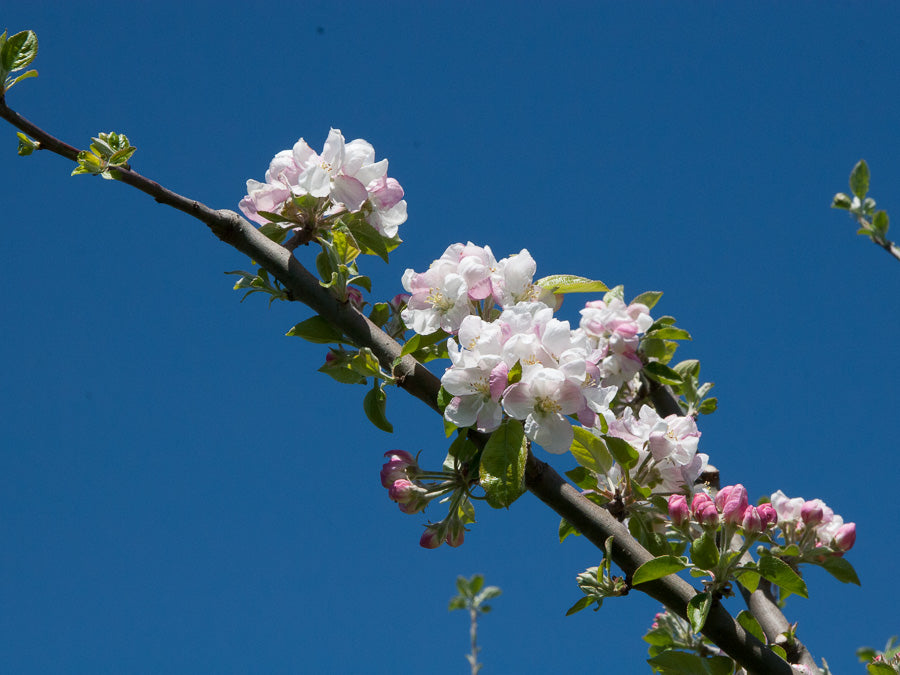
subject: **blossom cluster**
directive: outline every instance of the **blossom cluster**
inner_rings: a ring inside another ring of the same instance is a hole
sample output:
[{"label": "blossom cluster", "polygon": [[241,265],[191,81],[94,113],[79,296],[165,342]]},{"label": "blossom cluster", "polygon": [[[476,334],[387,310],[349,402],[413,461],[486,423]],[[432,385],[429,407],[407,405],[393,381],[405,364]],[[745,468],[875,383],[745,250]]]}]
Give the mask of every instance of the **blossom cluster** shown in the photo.
[{"label": "blossom cluster", "polygon": [[375,161],[375,152],[372,145],[361,139],[346,142],[339,129],[331,129],[321,154],[316,153],[302,138],[291,149],[278,152],[272,160],[263,182],[247,180],[247,194],[240,202],[240,209],[252,221],[264,225],[271,221],[261,212],[272,213],[287,219],[284,228],[302,224],[292,210],[293,198],[309,195],[318,199],[324,215],[329,216],[347,212],[354,213],[362,211],[368,223],[384,236],[391,238],[397,235],[399,225],[406,221],[407,209],[403,190],[398,181],[387,176],[388,160]]},{"label": "blossom cluster", "polygon": [[[621,417],[608,423],[609,435],[626,440],[638,453],[637,474],[633,477],[642,484],[653,488],[654,492],[662,494],[690,491],[695,482],[708,467],[708,455],[697,452],[700,433],[693,418],[689,416],[670,415],[663,418],[651,407],[643,405],[636,417],[631,408],[626,408]],[[621,469],[616,464],[606,476],[611,488],[615,488],[623,477]]]},{"label": "blossom cluster", "polygon": [[476,314],[481,310],[489,312],[494,304],[504,308],[522,301],[542,300],[552,302],[552,294],[532,284],[537,264],[525,248],[519,254],[497,261],[489,246],[481,247],[469,242],[452,244],[425,272],[418,273],[411,269],[406,270],[402,278],[403,287],[411,296],[403,316],[404,322],[418,334],[427,335],[442,329],[449,334],[456,334],[464,318]]},{"label": "blossom cluster", "polygon": [[856,527],[854,522],[847,523],[820,499],[806,500],[800,497],[789,498],[780,490],[771,495],[771,504],[777,514],[786,545],[797,544],[802,551],[827,545],[838,551],[847,551],[854,545],[856,536]]}]

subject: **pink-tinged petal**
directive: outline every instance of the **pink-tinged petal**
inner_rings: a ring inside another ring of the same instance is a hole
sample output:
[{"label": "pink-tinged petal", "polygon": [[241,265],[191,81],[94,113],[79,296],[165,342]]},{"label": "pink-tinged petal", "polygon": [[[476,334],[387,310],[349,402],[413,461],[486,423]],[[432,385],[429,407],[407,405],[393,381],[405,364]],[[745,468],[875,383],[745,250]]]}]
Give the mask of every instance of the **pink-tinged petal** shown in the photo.
[{"label": "pink-tinged petal", "polygon": [[445,390],[453,396],[466,396],[471,395],[476,392],[475,384],[484,376],[476,370],[465,368],[449,368],[441,378],[441,383]]},{"label": "pink-tinged petal", "polygon": [[556,454],[566,453],[571,447],[574,437],[574,432],[568,419],[559,414],[544,414],[542,415],[531,415],[526,419],[525,428],[526,435],[532,440],[540,445],[549,452]]},{"label": "pink-tinged petal", "polygon": [[482,405],[482,398],[475,396],[457,396],[452,399],[445,409],[444,416],[448,421],[459,427],[468,427],[473,425],[476,421],[478,413]]},{"label": "pink-tinged petal", "polygon": [[856,537],[856,528],[855,523],[851,522],[843,525],[839,528],[834,538],[836,546],[842,551],[850,550],[855,543]]},{"label": "pink-tinged petal", "polygon": [[317,153],[301,138],[293,147],[292,151],[293,159],[296,164],[302,172],[308,171],[311,167],[319,164],[321,160]]},{"label": "pink-tinged petal", "polygon": [[355,178],[345,175],[339,175],[333,179],[331,190],[331,196],[334,201],[343,203],[350,212],[358,212],[369,196],[364,185]]},{"label": "pink-tinged petal", "polygon": [[506,363],[501,361],[491,371],[489,378],[489,387],[492,400],[499,401],[508,384],[508,377],[509,367]]},{"label": "pink-tinged petal", "polygon": [[369,194],[370,199],[377,209],[386,210],[396,205],[399,201],[403,199],[404,192],[398,181],[392,178],[388,178],[383,176],[366,184],[366,188]]},{"label": "pink-tinged petal", "polygon": [[558,393],[557,402],[560,406],[560,412],[565,415],[576,413],[586,407],[586,400],[582,393],[582,388],[569,381],[565,381],[560,387]]},{"label": "pink-tinged petal", "polygon": [[341,168],[344,173],[355,177],[362,166],[370,164],[374,161],[375,153],[373,146],[363,139],[355,139],[345,145],[344,150],[343,162]]},{"label": "pink-tinged petal", "polygon": [[476,429],[481,432],[488,433],[498,428],[502,421],[503,415],[501,407],[498,402],[490,400],[486,400],[482,402],[481,409],[477,416],[476,425]]},{"label": "pink-tinged petal", "polygon": [[385,236],[391,238],[397,235],[398,229],[407,219],[407,204],[405,200],[402,200],[386,211],[376,210],[371,213],[368,218],[368,222],[378,231]]},{"label": "pink-tinged petal", "polygon": [[522,382],[518,382],[508,387],[503,394],[503,408],[510,416],[516,419],[525,419],[533,411],[535,402],[528,385]]},{"label": "pink-tinged petal", "polygon": [[345,142],[340,130],[332,128],[325,142],[321,156],[322,161],[329,165],[330,169],[336,171],[342,167],[344,155]]},{"label": "pink-tinged petal", "polygon": [[374,181],[385,176],[388,168],[388,160],[384,159],[379,162],[363,165],[354,173],[355,177],[361,181],[364,185],[368,185]]}]

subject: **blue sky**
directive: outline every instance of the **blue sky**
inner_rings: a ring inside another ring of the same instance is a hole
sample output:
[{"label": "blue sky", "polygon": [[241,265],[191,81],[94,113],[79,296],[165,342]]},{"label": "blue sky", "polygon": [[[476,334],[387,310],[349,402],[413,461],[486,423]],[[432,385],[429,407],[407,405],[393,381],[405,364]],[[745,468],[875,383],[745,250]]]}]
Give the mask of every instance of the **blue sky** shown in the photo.
[{"label": "blue sky", "polygon": [[[863,587],[840,586],[818,570],[809,572],[810,600],[792,599],[787,613],[814,654],[838,672],[861,672],[852,651],[862,644],[880,646],[898,627],[896,442],[900,266],[827,207],[860,156],[869,160],[878,205],[900,215],[896,72],[900,9],[893,3],[570,3],[551,8],[514,3],[291,3],[254,11],[242,3],[77,4],[33,1],[2,13],[6,29],[38,31],[40,77],[20,84],[8,96],[10,106],[70,143],[83,146],[97,131],[124,131],[138,149],[133,168],[173,189],[218,208],[237,208],[247,178],[261,179],[272,155],[303,136],[319,149],[331,126],[370,141],[405,188],[410,215],[391,265],[366,260],[377,298],[396,294],[404,268],[423,269],[452,242],[472,240],[503,256],[527,246],[538,262],[538,275],[568,272],[625,285],[628,296],[650,289],[666,292],[654,314],[672,314],[695,337],[678,355],[700,359],[719,399],[720,411],[700,420],[701,444],[728,483],[743,482],[754,497],[781,489],[791,496],[820,497],[859,528],[851,554]],[[420,403],[390,391],[391,436],[368,426],[361,409],[363,393],[316,373],[326,350],[283,334],[310,313],[301,306],[240,299],[223,272],[249,265],[198,223],[116,183],[68,175],[72,166],[54,156],[15,157],[15,133],[7,127],[1,165],[5,228],[0,251],[6,272],[0,427],[0,670],[7,672],[466,672],[467,619],[445,611],[457,575],[479,572],[505,592],[480,628],[485,672],[647,672],[642,636],[658,606],[639,593],[567,619],[564,611],[579,597],[574,575],[599,561],[599,553],[579,538],[556,543],[557,516],[528,494],[504,512],[482,508],[462,548],[425,551],[417,546],[423,519],[400,514],[377,480],[384,450],[403,447],[438,465],[446,450],[439,418]],[[553,456],[553,466],[566,471],[574,462]]]}]

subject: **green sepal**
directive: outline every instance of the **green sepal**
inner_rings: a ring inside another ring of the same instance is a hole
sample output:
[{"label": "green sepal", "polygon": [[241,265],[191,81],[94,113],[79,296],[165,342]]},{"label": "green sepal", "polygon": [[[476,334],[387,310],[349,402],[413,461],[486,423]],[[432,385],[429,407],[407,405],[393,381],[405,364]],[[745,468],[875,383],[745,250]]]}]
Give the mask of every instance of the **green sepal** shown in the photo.
[{"label": "green sepal", "polygon": [[761,576],[784,590],[808,599],[808,593],[806,585],[802,578],[786,563],[779,558],[769,555],[763,555],[757,563],[757,571]]},{"label": "green sepal", "polygon": [[692,597],[687,606],[686,614],[692,629],[695,633],[701,632],[709,613],[712,603],[712,595],[708,592],[701,592]]},{"label": "green sepal", "polygon": [[649,308],[647,309],[652,309],[664,293],[657,291],[648,291],[638,295],[632,300],[630,304],[637,303],[643,304]]},{"label": "green sepal", "polygon": [[719,561],[719,552],[715,540],[715,534],[705,531],[691,543],[691,559],[696,567],[706,570],[714,570]]},{"label": "green sepal", "polygon": [[493,432],[485,445],[481,458],[479,483],[484,490],[487,503],[494,508],[508,507],[525,492],[524,475],[528,449],[528,443],[521,423],[516,420],[506,420],[498,429]]},{"label": "green sepal", "polygon": [[849,181],[850,187],[854,195],[861,199],[865,197],[868,191],[870,176],[869,169],[865,160],[860,160],[854,167],[851,173]]},{"label": "green sepal", "polygon": [[392,424],[388,421],[385,414],[386,410],[386,395],[381,385],[376,378],[375,385],[366,395],[363,402],[364,411],[368,419],[379,429],[389,433],[393,432]]},{"label": "green sepal", "polygon": [[539,279],[534,284],[548,290],[555,294],[580,293],[596,293],[605,292],[610,289],[601,281],[591,280],[584,277],[563,274],[561,275],[553,275]]},{"label": "green sepal", "polygon": [[684,558],[670,555],[665,555],[651,559],[640,566],[634,573],[632,581],[632,585],[636,585],[661,578],[681,571],[688,568],[689,565]]}]

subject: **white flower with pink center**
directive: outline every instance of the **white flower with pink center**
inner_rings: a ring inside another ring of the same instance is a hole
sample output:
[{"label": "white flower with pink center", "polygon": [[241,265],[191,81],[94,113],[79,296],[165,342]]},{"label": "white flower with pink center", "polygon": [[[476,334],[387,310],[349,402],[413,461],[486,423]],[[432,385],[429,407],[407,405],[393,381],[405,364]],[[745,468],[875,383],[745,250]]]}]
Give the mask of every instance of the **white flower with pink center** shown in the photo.
[{"label": "white flower with pink center", "polygon": [[503,396],[503,406],[506,412],[515,419],[524,420],[524,427],[527,437],[540,445],[549,452],[560,454],[570,449],[574,434],[567,415],[579,412],[585,407],[584,397],[579,386],[569,381],[563,373],[557,370],[548,368],[534,368],[523,372],[522,380],[509,386]]}]

